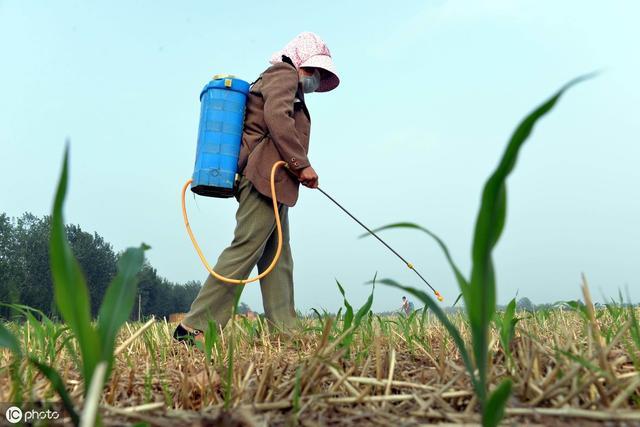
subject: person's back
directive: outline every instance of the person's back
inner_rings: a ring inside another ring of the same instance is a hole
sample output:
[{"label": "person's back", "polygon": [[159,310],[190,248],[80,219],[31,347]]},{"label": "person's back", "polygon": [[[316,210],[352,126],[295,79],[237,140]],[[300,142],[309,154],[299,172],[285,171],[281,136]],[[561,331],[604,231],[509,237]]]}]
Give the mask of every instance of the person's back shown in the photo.
[{"label": "person's back", "polygon": [[[277,161],[283,159],[289,163],[289,169],[295,173],[311,166],[307,156],[309,149],[310,115],[304,99],[304,94],[298,87],[298,73],[294,65],[284,57],[285,61],[276,63],[265,70],[251,88],[248,96],[245,117],[245,123],[241,148],[238,161],[238,172],[247,177],[261,194],[271,197],[270,176],[272,165]],[[293,173],[281,168],[277,170],[275,179],[278,201],[290,207],[294,206],[297,200],[300,182]],[[294,120],[279,120],[278,117],[290,117]]]}]

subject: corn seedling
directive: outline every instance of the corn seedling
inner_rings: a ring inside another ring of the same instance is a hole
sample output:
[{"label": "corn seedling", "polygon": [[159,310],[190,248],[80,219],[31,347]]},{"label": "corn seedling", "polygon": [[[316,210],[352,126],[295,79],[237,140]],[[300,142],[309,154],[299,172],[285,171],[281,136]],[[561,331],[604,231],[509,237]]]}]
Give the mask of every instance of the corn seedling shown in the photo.
[{"label": "corn seedling", "polygon": [[400,288],[415,295],[431,308],[450,333],[460,352],[472,382],[482,413],[484,426],[496,426],[502,418],[512,384],[511,379],[505,379],[496,389],[489,393],[487,376],[489,356],[489,329],[496,310],[496,286],[492,255],[493,250],[501,235],[505,225],[507,201],[506,191],[506,181],[515,166],[520,149],[528,138],[538,120],[551,111],[564,92],[577,83],[590,77],[586,76],[571,81],[525,118],[515,130],[496,169],[486,182],[483,190],[480,208],[477,217],[472,246],[472,267],[470,279],[466,279],[455,264],[448,249],[442,240],[432,232],[416,224],[410,223],[397,223],[378,228],[373,232],[394,228],[413,228],[424,232],[434,238],[443,251],[453,271],[462,293],[471,330],[472,346],[468,349],[459,331],[449,320],[445,314],[427,294],[414,288],[403,286],[390,279],[382,280],[382,283]]},{"label": "corn seedling", "polygon": [[[346,348],[348,358],[349,352],[349,348],[353,340],[354,333],[359,327],[364,316],[368,314],[371,308],[373,301],[373,293],[375,286],[375,277],[374,275],[372,292],[363,306],[354,315],[353,308],[346,298],[344,290],[340,283],[336,280],[337,285],[340,292],[343,297],[343,301],[345,308],[345,312],[343,320],[343,324],[342,335],[346,334],[339,346]],[[346,332],[351,329],[349,333]]]},{"label": "corn seedling", "polygon": [[[68,148],[64,156],[62,171],[55,197],[52,215],[52,226],[50,240],[50,262],[54,285],[54,293],[56,306],[79,345],[81,357],[81,369],[85,383],[84,392],[85,396],[84,425],[91,425],[101,422],[97,416],[97,402],[104,383],[109,376],[113,361],[113,354],[117,332],[130,315],[133,306],[137,287],[136,275],[141,269],[144,258],[144,251],[149,247],[143,244],[140,248],[131,248],[126,250],[118,262],[118,273],[108,287],[99,310],[97,325],[93,325],[90,313],[90,303],[86,283],[77,261],[73,254],[66,238],[62,211],[66,195],[68,178]],[[80,424],[80,419],[59,373],[52,367],[31,354],[29,359],[50,382],[59,395],[74,424]],[[37,325],[36,334],[43,338],[44,330],[27,309],[22,311],[27,315],[29,325]],[[14,339],[8,338],[7,332],[3,334],[10,349],[19,354]],[[51,329],[51,322],[43,319],[47,327]],[[91,388],[95,392],[88,395]]]},{"label": "corn seedling", "polygon": [[516,302],[514,297],[508,304],[503,313],[496,312],[495,315],[494,322],[499,332],[499,339],[507,360],[507,364],[510,369],[512,365],[511,352],[510,347],[515,331],[515,327],[520,319],[515,316],[516,306]]}]

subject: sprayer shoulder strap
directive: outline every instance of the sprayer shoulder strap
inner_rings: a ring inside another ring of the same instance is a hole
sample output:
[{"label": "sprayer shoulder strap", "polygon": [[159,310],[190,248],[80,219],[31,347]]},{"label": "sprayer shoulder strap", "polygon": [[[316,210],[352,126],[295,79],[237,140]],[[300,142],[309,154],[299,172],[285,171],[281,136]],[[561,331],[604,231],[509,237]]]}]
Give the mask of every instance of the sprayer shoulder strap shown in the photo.
[{"label": "sprayer shoulder strap", "polygon": [[250,82],[250,87],[253,87],[256,83],[262,79],[262,78],[261,74],[256,80],[251,83]]},{"label": "sprayer shoulder strap", "polygon": [[[295,66],[292,61],[288,56],[284,55],[282,55],[282,62],[286,63],[290,65],[295,68]],[[255,84],[262,79],[262,73],[257,79],[250,84],[250,87],[253,87],[254,83]]]},{"label": "sprayer shoulder strap", "polygon": [[[310,120],[310,116],[304,100],[304,94],[299,86],[295,94],[294,106],[296,102],[301,104],[301,107],[306,115]],[[295,66],[290,58],[286,55],[282,55],[282,62],[289,64],[291,67],[295,68]],[[254,148],[260,143],[264,141],[265,139],[270,137],[270,134],[267,129],[267,132],[261,136]],[[250,84],[250,90],[252,90],[255,84],[262,80],[262,73],[255,81]],[[250,153],[254,150],[250,150],[249,153]],[[253,93],[260,93],[257,91]]]}]

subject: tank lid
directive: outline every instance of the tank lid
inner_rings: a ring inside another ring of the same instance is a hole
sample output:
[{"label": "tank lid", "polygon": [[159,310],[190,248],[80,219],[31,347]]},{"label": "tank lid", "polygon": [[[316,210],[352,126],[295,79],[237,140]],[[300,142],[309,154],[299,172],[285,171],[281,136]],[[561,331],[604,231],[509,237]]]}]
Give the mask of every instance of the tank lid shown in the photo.
[{"label": "tank lid", "polygon": [[234,78],[237,76],[230,74],[217,74],[212,77],[212,80],[217,80],[227,78]]},{"label": "tank lid", "polygon": [[201,101],[203,96],[209,89],[221,89],[230,90],[241,93],[247,95],[249,91],[250,84],[244,80],[232,77],[228,77],[224,78],[220,78],[211,80],[208,84],[205,85],[200,94],[200,99]]}]

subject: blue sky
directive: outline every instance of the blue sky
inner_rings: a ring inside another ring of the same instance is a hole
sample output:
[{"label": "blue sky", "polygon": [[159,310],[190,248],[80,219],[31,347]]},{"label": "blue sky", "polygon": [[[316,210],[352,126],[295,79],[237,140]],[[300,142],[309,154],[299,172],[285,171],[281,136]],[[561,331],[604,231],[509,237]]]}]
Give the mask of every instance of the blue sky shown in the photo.
[{"label": "blue sky", "polygon": [[[397,221],[413,221],[431,229],[445,240],[463,271],[469,272],[471,237],[483,182],[495,166],[512,130],[522,117],[570,78],[598,69],[602,75],[571,90],[552,113],[540,123],[524,149],[509,185],[507,226],[495,253],[499,301],[504,303],[517,293],[539,303],[580,297],[580,272],[586,273],[595,297],[616,296],[620,288],[638,301],[640,238],[639,87],[640,58],[638,54],[640,3],[633,1],[510,1],[504,0],[403,2],[392,7],[383,2],[245,2],[242,7],[221,2],[119,1],[0,1],[0,181],[0,209],[13,217],[28,211],[38,215],[49,213],[66,137],[71,141],[71,180],[66,220],[103,235],[117,251],[144,241],[153,247],[147,255],[160,274],[173,281],[202,280],[206,275],[185,233],[180,212],[179,189],[192,173],[199,111],[198,92],[214,73],[231,73],[251,81],[268,66],[267,59],[300,31],[315,31],[328,43],[343,82],[335,91],[307,96],[312,122],[310,158],[324,188],[371,228]],[[315,190],[303,189],[298,203],[290,212],[297,307],[303,311],[316,307],[335,311],[342,304],[334,280],[340,279],[354,305],[365,301],[373,273],[421,287],[411,271],[374,239],[356,239],[362,229]],[[405,230],[388,231],[382,236],[439,288],[450,304],[457,294],[456,284],[441,252],[426,235]],[[236,201],[200,198],[188,200],[192,225],[211,262],[232,238]],[[376,289],[374,310],[399,308],[401,292],[381,286]],[[248,285],[243,299],[261,311],[259,287]]]}]

